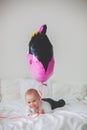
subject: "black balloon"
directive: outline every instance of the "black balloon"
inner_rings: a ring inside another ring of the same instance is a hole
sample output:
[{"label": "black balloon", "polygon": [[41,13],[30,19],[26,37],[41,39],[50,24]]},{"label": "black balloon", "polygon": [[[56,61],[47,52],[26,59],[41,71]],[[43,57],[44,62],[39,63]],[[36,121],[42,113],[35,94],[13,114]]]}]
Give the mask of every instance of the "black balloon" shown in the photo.
[{"label": "black balloon", "polygon": [[53,49],[53,47],[51,43],[46,34],[47,27],[47,26],[45,25],[41,26],[41,27],[38,32],[34,34],[34,37],[33,35],[29,43],[29,49],[28,60],[30,72],[33,78],[35,78],[37,81],[42,82],[46,81],[51,75],[53,71],[54,65]]},{"label": "black balloon", "polygon": [[45,33],[46,33],[47,26],[45,25],[44,24],[42,32],[35,35],[34,34],[34,38],[33,36],[29,43],[29,53],[37,57],[38,60],[41,61],[41,62],[43,65],[45,69],[46,70],[47,70],[48,64],[51,59],[53,55],[53,49],[52,45],[50,41]]}]

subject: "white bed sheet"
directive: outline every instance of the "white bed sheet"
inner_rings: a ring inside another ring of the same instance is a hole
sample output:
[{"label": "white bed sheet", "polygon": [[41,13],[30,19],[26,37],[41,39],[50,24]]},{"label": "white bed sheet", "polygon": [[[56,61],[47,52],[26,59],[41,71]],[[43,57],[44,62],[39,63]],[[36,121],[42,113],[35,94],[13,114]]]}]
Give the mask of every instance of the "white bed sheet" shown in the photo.
[{"label": "white bed sheet", "polygon": [[69,101],[68,102],[64,107],[58,108],[53,111],[53,113],[45,114],[35,117],[26,117],[24,113],[25,108],[25,104],[22,100],[18,100],[16,101],[8,104],[0,104],[0,130],[87,130],[87,105],[81,102],[75,100]]}]

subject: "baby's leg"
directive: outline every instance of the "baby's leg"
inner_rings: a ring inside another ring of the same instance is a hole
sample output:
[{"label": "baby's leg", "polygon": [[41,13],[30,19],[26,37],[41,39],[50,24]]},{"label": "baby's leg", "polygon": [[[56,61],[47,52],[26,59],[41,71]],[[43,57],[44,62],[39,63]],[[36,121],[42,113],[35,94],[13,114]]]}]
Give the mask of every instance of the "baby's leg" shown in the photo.
[{"label": "baby's leg", "polygon": [[50,98],[44,98],[41,100],[47,101],[49,104],[50,102],[50,104],[53,110],[54,109],[59,107],[63,107],[65,105],[65,101],[62,99],[61,99],[57,101],[54,100]]}]

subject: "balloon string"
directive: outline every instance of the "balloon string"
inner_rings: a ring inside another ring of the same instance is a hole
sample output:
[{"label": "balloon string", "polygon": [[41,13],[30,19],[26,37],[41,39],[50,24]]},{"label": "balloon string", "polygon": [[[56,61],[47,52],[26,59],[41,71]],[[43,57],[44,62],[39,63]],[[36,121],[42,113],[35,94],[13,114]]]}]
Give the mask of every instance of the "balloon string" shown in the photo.
[{"label": "balloon string", "polygon": [[21,119],[19,118],[31,119],[37,117],[39,115],[35,115],[33,118],[33,116],[29,116],[25,117],[27,116],[22,116],[12,117],[4,116],[0,116],[1,119],[12,119],[10,120],[15,119]]},{"label": "balloon string", "polygon": [[39,88],[38,92],[42,100],[42,90],[43,89]]},{"label": "balloon string", "polygon": [[41,98],[42,100],[43,91],[42,93],[43,86],[47,86],[47,84],[46,83],[42,83],[41,81],[41,86],[40,86],[38,91]]},{"label": "balloon string", "polygon": [[0,116],[0,118],[7,119],[12,119],[23,118],[27,118],[23,116],[14,117],[2,116]]}]

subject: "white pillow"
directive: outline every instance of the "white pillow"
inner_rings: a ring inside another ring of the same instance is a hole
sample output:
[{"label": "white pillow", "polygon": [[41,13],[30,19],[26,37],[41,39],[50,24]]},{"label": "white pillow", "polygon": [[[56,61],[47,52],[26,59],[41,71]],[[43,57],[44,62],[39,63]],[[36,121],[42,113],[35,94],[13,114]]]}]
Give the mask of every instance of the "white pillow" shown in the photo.
[{"label": "white pillow", "polygon": [[1,101],[2,103],[6,103],[19,99],[21,97],[20,94],[20,86],[18,78],[17,80],[1,80],[1,94],[2,100]]},{"label": "white pillow", "polygon": [[47,83],[47,86],[43,85],[39,82],[38,82],[31,78],[27,78],[29,79],[23,79],[7,80],[1,80],[1,95],[2,99],[1,102],[6,103],[11,102],[13,101],[22,98],[20,99],[25,99],[25,94],[26,90],[30,88],[34,88],[38,90],[39,92],[40,90],[42,94],[42,98],[44,98],[49,97],[57,100],[61,98],[64,99],[73,99],[84,100],[87,95],[87,85],[83,84],[66,84],[68,83],[64,84],[59,84],[57,81],[49,80],[45,83]]},{"label": "white pillow", "polygon": [[0,81],[0,103],[1,101],[1,79]]},{"label": "white pillow", "polygon": [[76,84],[78,85],[74,84],[59,84],[56,82],[55,81],[52,85],[52,90],[53,94],[52,94],[54,99],[58,100],[56,99],[60,98],[67,99],[75,99],[82,100],[86,97],[87,93],[87,85],[83,84]]},{"label": "white pillow", "polygon": [[27,90],[28,89],[33,88],[38,90],[39,93],[40,91],[40,93],[42,97],[42,98],[47,97],[51,97],[52,95],[52,91],[51,82],[47,82],[47,86],[43,85],[39,82],[35,81],[36,80],[29,78],[31,79],[20,79],[20,83],[21,89],[20,91],[22,99],[26,98],[25,97],[25,93]]}]

